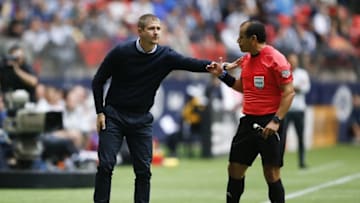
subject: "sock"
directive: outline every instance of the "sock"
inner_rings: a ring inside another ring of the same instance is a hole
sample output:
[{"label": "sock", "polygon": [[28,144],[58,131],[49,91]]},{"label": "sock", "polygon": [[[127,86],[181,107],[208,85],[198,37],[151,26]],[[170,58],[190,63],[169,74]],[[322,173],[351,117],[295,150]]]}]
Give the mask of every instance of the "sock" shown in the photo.
[{"label": "sock", "polygon": [[227,188],[226,201],[228,203],[238,203],[242,194],[244,190],[244,181],[245,177],[244,177],[240,180],[229,177]]},{"label": "sock", "polygon": [[282,184],[281,179],[279,179],[279,180],[273,183],[268,183],[268,192],[269,198],[271,202],[272,203],[284,203],[285,201],[285,193],[284,188]]}]

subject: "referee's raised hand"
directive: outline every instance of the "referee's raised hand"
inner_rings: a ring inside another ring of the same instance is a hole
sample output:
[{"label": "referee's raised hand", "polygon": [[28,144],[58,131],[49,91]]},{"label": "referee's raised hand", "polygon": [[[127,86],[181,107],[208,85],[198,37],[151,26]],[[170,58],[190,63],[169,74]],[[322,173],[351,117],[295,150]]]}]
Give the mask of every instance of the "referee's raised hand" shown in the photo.
[{"label": "referee's raised hand", "polygon": [[243,57],[241,57],[237,59],[231,63],[225,62],[222,63],[222,66],[224,70],[231,70],[237,68],[241,67],[240,66],[240,62],[242,61]]}]

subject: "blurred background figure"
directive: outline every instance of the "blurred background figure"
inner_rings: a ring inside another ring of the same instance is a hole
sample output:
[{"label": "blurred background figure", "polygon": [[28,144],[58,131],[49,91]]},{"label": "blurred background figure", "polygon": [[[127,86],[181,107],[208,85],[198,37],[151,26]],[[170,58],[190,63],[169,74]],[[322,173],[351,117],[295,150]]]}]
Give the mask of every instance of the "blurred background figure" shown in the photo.
[{"label": "blurred background figure", "polygon": [[359,145],[360,145],[360,93],[354,93],[353,98],[353,109],[351,114],[349,123],[350,127],[350,134],[352,138],[354,144]]},{"label": "blurred background figure", "polygon": [[159,122],[160,125],[166,136],[166,138],[165,143],[168,149],[168,156],[171,157],[178,157],[178,152],[179,144],[181,143],[182,139],[182,132],[183,120],[181,114],[181,112],[179,112],[174,115],[170,115],[168,114],[163,116]]},{"label": "blurred background figure", "polygon": [[3,127],[3,123],[6,117],[6,112],[4,100],[2,93],[0,91],[0,129],[4,128]]},{"label": "blurred background figure", "polygon": [[203,111],[202,112],[202,121],[201,126],[202,124],[201,147],[201,157],[205,158],[209,158],[213,157],[212,147],[213,131],[211,127],[214,122],[216,121],[216,117],[221,115],[219,115],[218,111],[224,110],[220,107],[222,107],[221,102],[223,99],[223,94],[220,87],[221,85],[220,79],[219,81],[218,78],[211,75],[210,81],[208,83],[205,89],[206,103],[206,104]]},{"label": "blurred background figure", "polygon": [[185,145],[186,153],[188,157],[194,157],[194,146],[197,141],[203,136],[203,128],[207,128],[208,126],[203,125],[203,121],[205,118],[203,114],[206,108],[207,101],[204,95],[204,87],[201,85],[189,85],[186,90],[187,94],[187,98],[184,107],[182,111],[182,120],[183,118],[182,127],[182,135],[183,141]]},{"label": "blurred background figure", "polygon": [[287,58],[291,66],[294,80],[293,81],[294,88],[295,92],[295,96],[293,100],[289,110],[285,118],[284,123],[284,128],[287,130],[290,124],[294,124],[296,132],[298,143],[298,163],[300,168],[307,168],[305,154],[304,134],[305,112],[307,106],[306,101],[305,95],[310,91],[311,84],[309,75],[305,69],[299,67],[298,58],[296,54],[292,53],[287,56]]},{"label": "blurred background figure", "polygon": [[9,142],[8,143],[8,138],[6,133],[3,128],[3,124],[6,117],[6,112],[4,100],[3,96],[0,91],[0,170],[9,168],[8,167],[8,152],[11,151],[11,146]]},{"label": "blurred background figure", "polygon": [[1,90],[5,95],[18,89],[23,89],[27,91],[30,95],[30,101],[35,101],[35,88],[38,82],[38,79],[31,65],[32,64],[27,63],[25,56],[25,50],[21,47],[16,44],[9,48],[7,53],[1,58],[0,71],[0,84]]}]

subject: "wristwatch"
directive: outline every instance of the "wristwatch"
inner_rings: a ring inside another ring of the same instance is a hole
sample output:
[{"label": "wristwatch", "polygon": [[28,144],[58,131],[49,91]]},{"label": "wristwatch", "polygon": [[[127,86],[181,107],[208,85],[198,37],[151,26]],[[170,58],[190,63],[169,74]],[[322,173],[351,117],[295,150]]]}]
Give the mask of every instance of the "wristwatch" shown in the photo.
[{"label": "wristwatch", "polygon": [[281,121],[281,119],[277,116],[275,115],[272,119],[275,123],[279,124]]}]

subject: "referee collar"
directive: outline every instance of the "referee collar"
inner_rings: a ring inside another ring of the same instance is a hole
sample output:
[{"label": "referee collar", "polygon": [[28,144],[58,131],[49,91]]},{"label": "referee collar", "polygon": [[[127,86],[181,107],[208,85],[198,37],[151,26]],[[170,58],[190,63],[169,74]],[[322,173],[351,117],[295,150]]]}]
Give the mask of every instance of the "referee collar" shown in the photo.
[{"label": "referee collar", "polygon": [[140,39],[139,37],[136,41],[136,47],[138,50],[139,51],[146,54],[151,54],[155,52],[157,48],[157,45],[155,45],[155,46],[151,51],[147,52],[145,52],[145,50],[141,47],[140,43]]}]

